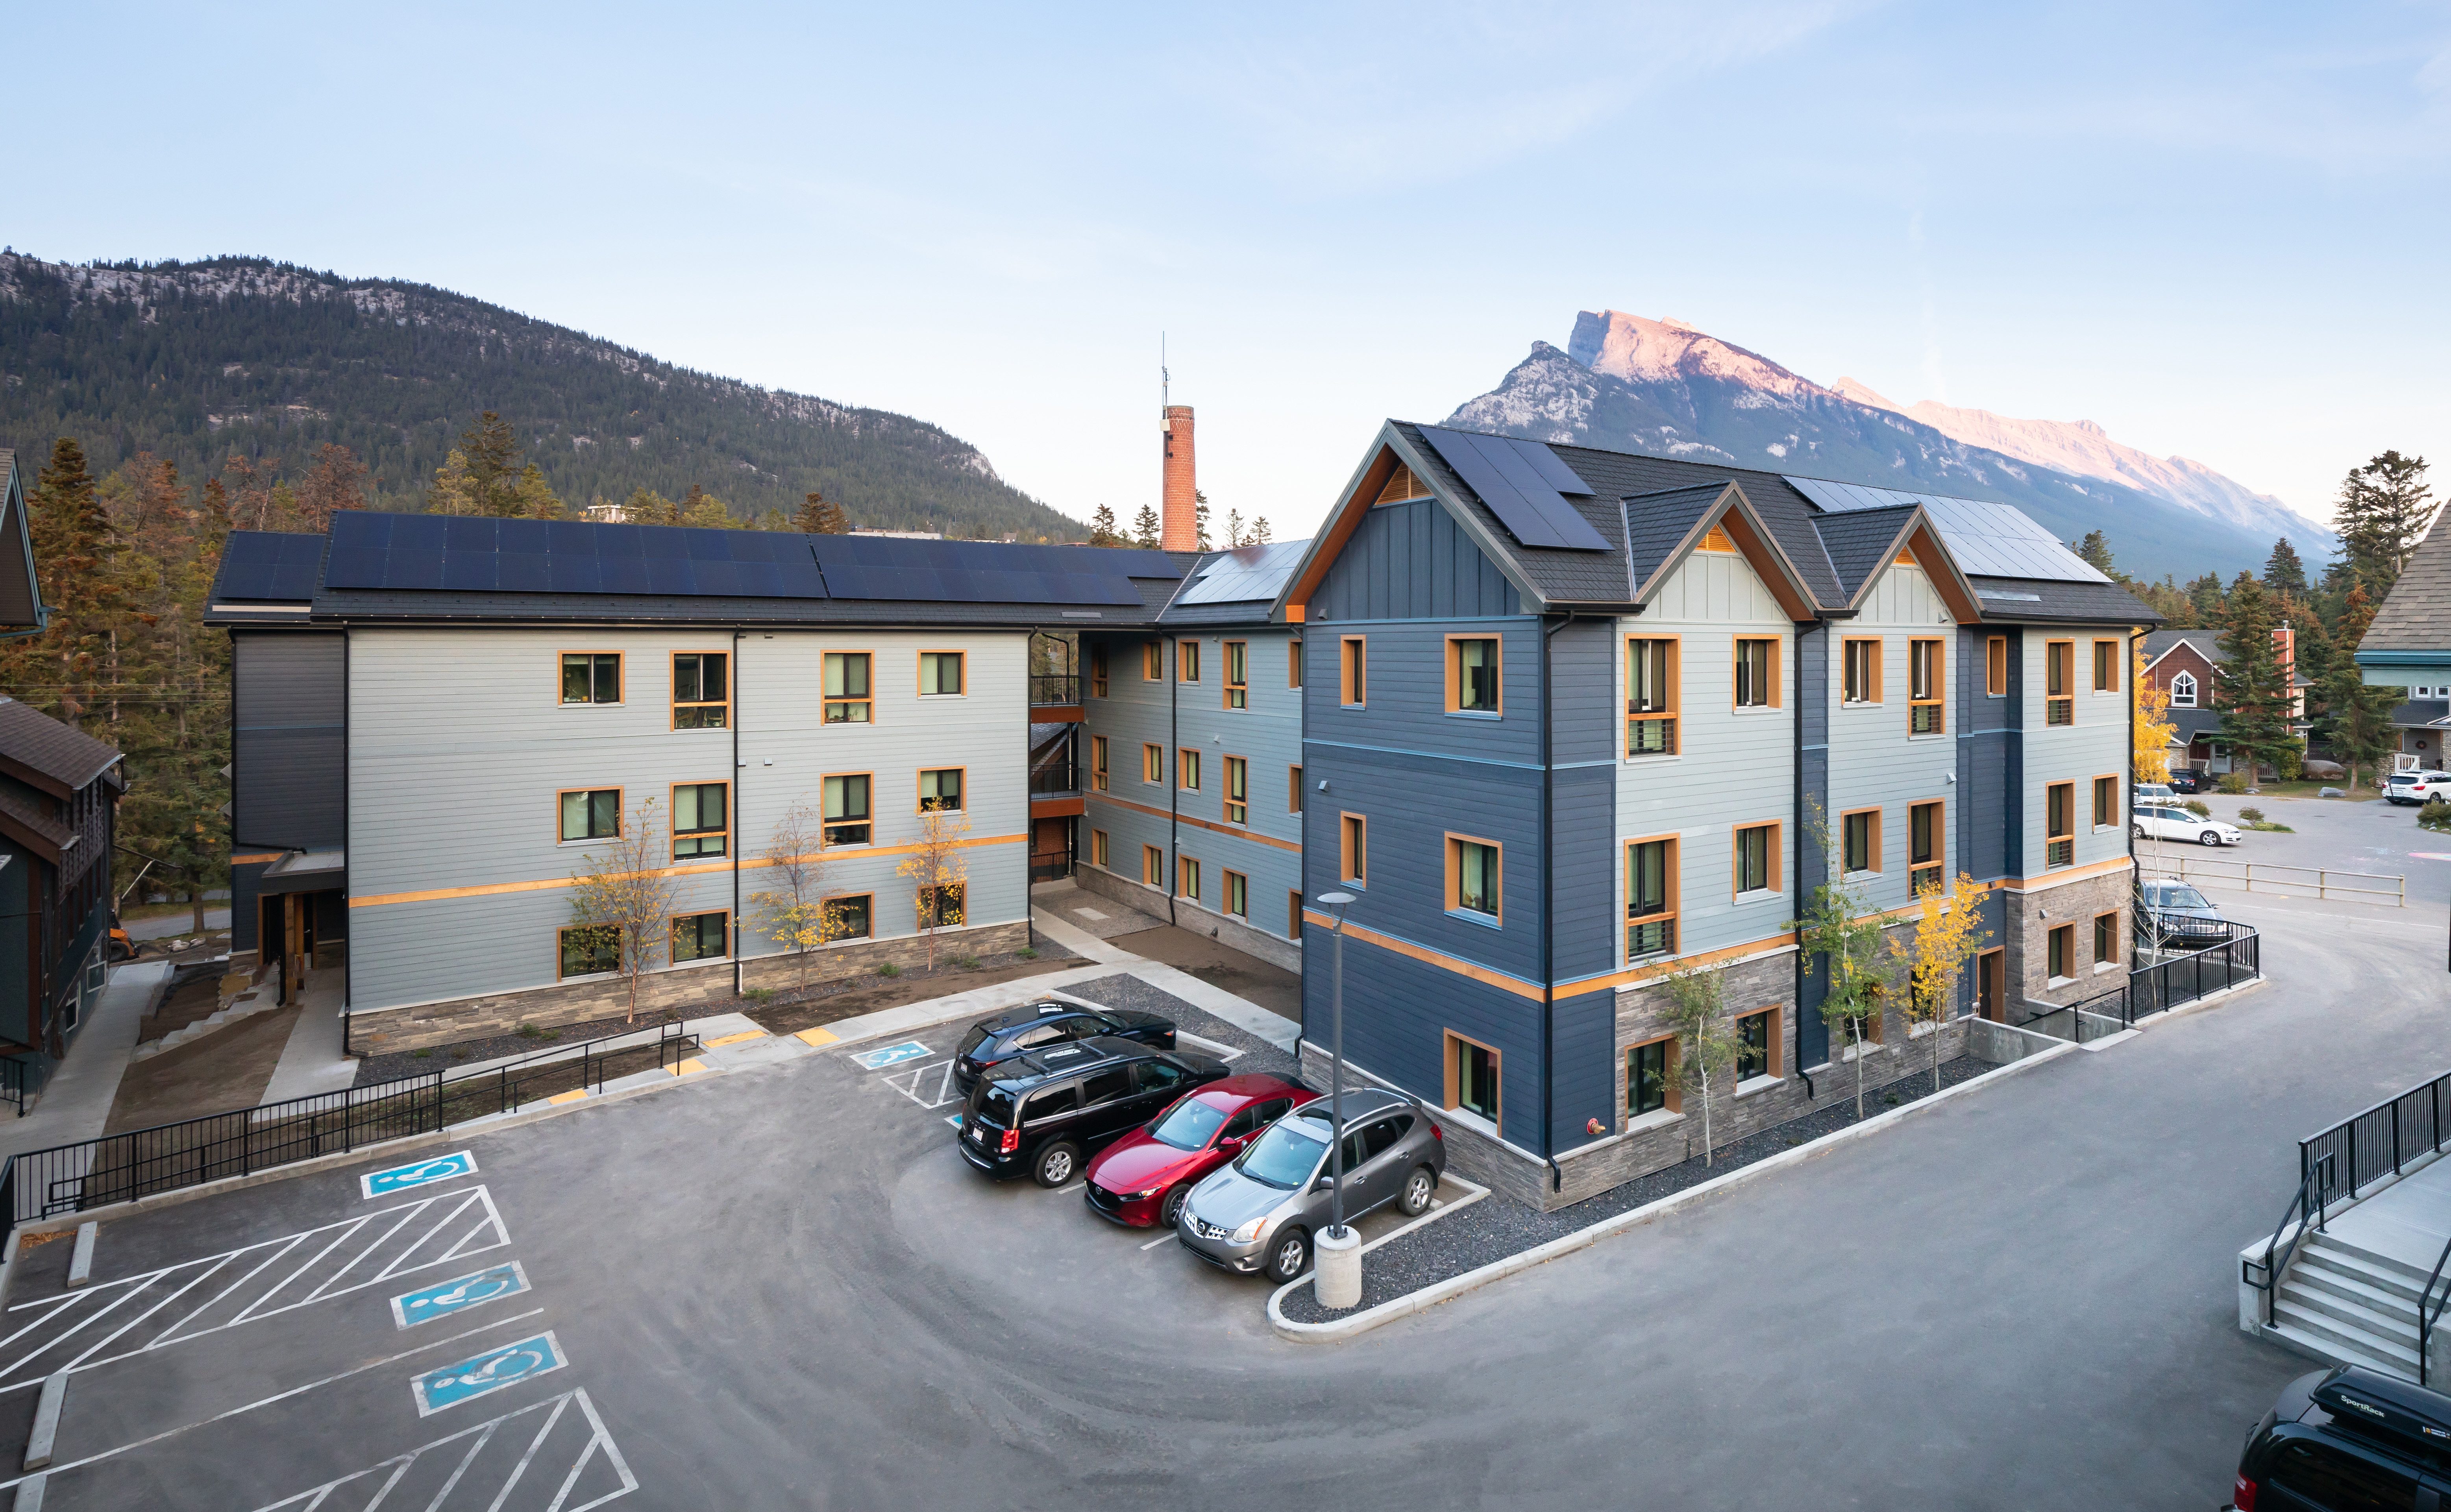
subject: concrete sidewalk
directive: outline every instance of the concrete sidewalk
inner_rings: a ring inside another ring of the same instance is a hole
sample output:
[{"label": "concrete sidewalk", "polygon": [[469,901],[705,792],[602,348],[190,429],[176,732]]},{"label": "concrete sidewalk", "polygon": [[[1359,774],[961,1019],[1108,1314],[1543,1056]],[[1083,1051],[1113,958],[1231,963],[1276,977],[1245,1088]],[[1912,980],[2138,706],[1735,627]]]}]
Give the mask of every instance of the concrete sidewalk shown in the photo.
[{"label": "concrete sidewalk", "polygon": [[10,1155],[97,1138],[103,1133],[136,1042],[140,1021],[171,976],[171,962],[157,961],[127,964],[113,968],[89,1022],[83,1028],[25,1118],[0,1119],[0,1155]]}]

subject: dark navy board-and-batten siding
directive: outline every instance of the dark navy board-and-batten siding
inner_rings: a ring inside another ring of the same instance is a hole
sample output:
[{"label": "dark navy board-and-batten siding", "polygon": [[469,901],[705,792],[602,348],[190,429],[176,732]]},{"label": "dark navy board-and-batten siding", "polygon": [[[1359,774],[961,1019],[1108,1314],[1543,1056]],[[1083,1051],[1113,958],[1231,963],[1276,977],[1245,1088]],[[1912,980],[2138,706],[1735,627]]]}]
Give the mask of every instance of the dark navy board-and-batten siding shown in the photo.
[{"label": "dark navy board-and-batten siding", "polygon": [[[1959,844],[1951,847],[1956,866],[1982,883],[2023,874],[2022,723],[2024,672],[2020,631],[2017,627],[1979,626],[1962,631],[1959,645],[1960,732],[1958,769],[1960,796],[1950,818],[1958,826]],[[2005,697],[1987,694],[1987,639],[1996,635],[2007,638],[2008,686]]]},{"label": "dark navy board-and-batten siding", "polygon": [[[1816,624],[1796,635],[1798,739],[1801,757],[1797,779],[1808,804],[1818,803],[1827,822],[1835,822],[1828,815],[1831,659],[1833,638],[1827,624]],[[1830,1030],[1818,1011],[1828,989],[1827,960],[1818,955],[1805,958],[1796,1023],[1798,1062],[1807,1068],[1824,1063],[1830,1057]],[[1816,845],[1810,827],[1810,808],[1794,839],[1796,877],[1793,894],[1801,908],[1814,890],[1828,880],[1825,855]]]},{"label": "dark navy board-and-batten siding", "polygon": [[[239,854],[341,847],[345,840],[346,640],[342,633],[286,631],[233,634],[233,760],[232,850]],[[258,949],[258,902],[261,877],[268,862],[232,866],[232,948],[234,956]],[[319,934],[339,939],[346,927],[319,917]]]}]

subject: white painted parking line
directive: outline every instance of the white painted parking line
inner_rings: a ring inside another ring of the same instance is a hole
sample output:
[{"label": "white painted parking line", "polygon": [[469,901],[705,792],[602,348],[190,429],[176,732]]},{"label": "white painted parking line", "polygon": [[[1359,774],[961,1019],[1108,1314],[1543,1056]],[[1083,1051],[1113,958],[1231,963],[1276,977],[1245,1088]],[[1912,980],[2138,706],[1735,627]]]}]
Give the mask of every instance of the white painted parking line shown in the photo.
[{"label": "white painted parking line", "polygon": [[[55,1371],[83,1370],[354,1292],[396,1278],[508,1246],[507,1232],[486,1187],[431,1196],[301,1232],[10,1307],[12,1330],[0,1340],[0,1393],[29,1387]],[[149,1336],[139,1330],[181,1300],[217,1281],[221,1287]]]},{"label": "white painted parking line", "polygon": [[1179,1030],[1176,1036],[1179,1042],[1186,1042],[1205,1048],[1221,1060],[1230,1061],[1247,1052],[1243,1050]]},{"label": "white painted parking line", "polygon": [[950,1058],[942,1062],[913,1068],[884,1078],[886,1084],[925,1108],[932,1109],[962,1101],[962,1094],[955,1089],[952,1078],[953,1061]]},{"label": "white painted parking line", "polygon": [[[260,1512],[324,1512],[344,1503],[330,1502],[335,1492],[343,1492],[347,1505],[368,1508],[385,1505],[446,1512],[461,1508],[503,1509],[524,1483],[527,1493],[515,1504],[541,1506],[547,1512],[586,1512],[636,1490],[639,1486],[585,1390],[576,1389],[497,1417],[362,1470],[266,1505]],[[527,1481],[530,1469],[541,1469],[538,1480]]]},{"label": "white painted parking line", "polygon": [[1172,1240],[1176,1237],[1174,1233],[1170,1231],[1140,1247],[1141,1250],[1145,1252]]}]

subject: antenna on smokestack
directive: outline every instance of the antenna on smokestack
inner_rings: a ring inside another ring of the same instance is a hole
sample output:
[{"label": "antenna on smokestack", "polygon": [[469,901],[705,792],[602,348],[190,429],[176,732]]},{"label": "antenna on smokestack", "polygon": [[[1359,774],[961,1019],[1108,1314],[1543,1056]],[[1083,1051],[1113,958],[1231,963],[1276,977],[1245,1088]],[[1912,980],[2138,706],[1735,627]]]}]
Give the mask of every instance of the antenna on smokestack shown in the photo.
[{"label": "antenna on smokestack", "polygon": [[1162,408],[1170,403],[1170,374],[1167,366],[1167,336],[1162,330],[1161,339]]}]

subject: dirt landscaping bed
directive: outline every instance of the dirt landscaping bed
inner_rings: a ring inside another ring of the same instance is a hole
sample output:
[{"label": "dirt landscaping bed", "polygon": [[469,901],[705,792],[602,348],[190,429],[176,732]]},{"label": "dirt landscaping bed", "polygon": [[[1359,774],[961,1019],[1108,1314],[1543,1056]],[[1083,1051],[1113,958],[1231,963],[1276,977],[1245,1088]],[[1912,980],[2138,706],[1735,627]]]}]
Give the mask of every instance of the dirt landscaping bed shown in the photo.
[{"label": "dirt landscaping bed", "polygon": [[813,983],[806,992],[787,992],[761,1005],[743,998],[737,1010],[774,1034],[792,1033],[866,1013],[907,1005],[980,987],[1069,969],[1085,959],[1043,936],[1033,955],[1011,952],[978,958],[968,967],[941,954],[934,969],[904,971],[892,978],[871,973]]}]

